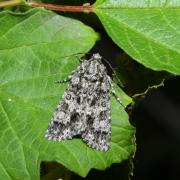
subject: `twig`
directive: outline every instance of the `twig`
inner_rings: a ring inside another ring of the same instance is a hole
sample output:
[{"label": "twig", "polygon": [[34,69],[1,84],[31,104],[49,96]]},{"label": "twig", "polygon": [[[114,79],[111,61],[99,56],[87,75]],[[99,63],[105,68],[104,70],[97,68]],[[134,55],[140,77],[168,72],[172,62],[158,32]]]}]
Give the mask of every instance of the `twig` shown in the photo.
[{"label": "twig", "polygon": [[45,3],[33,2],[28,2],[30,3],[25,3],[33,7],[43,7],[50,10],[60,11],[71,12],[89,12],[93,10],[93,7],[91,5],[75,6],[70,6],[58,5]]}]

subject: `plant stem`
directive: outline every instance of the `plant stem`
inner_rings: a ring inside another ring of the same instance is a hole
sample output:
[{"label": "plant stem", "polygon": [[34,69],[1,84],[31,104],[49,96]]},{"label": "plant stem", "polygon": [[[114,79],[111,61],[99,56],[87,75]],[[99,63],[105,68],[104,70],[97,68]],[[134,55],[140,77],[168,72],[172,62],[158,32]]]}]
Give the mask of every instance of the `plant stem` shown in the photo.
[{"label": "plant stem", "polygon": [[13,6],[21,4],[24,4],[24,1],[20,0],[11,0],[9,1],[4,1],[0,2],[0,8],[8,7],[9,6]]},{"label": "plant stem", "polygon": [[50,10],[61,11],[63,11],[68,12],[66,11],[73,12],[88,12],[93,10],[93,7],[91,5],[77,6],[71,6],[57,5],[45,3],[33,2],[28,2],[30,3],[25,3],[33,7],[43,7]]},{"label": "plant stem", "polygon": [[63,11],[68,12],[66,11],[73,12],[89,12],[93,10],[93,7],[91,5],[77,6],[70,6],[58,5],[45,3],[33,2],[26,2],[23,0],[8,0],[10,1],[6,1],[0,2],[0,8],[8,7],[9,6],[13,6],[17,5],[24,4],[34,7],[43,7],[50,10],[61,11]]}]

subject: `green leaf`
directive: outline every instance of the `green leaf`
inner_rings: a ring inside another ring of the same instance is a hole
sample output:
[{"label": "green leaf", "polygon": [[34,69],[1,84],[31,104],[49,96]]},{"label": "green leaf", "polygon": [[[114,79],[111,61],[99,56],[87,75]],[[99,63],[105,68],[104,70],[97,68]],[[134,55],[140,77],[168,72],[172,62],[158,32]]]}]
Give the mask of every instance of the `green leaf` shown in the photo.
[{"label": "green leaf", "polygon": [[[118,102],[112,97],[112,140],[110,150],[106,153],[97,151],[88,147],[81,139],[76,139],[59,142],[49,141],[43,137],[54,110],[67,85],[63,84],[60,85],[53,82],[66,78],[77,65],[77,60],[73,54],[83,52],[87,52],[94,44],[98,37],[94,31],[79,21],[57,15],[49,11],[35,8],[26,13],[18,14],[7,12],[0,13],[0,109],[0,119],[1,123],[0,130],[0,175],[1,179],[12,179],[35,180],[39,179],[40,173],[40,162],[45,161],[57,161],[69,169],[85,177],[91,168],[101,169],[105,169],[113,163],[128,159],[134,151],[134,129],[129,123],[127,114]],[[122,94],[123,98],[127,95]]]},{"label": "green leaf", "polygon": [[174,74],[180,74],[180,7],[180,1],[176,0],[171,0],[167,1],[161,0],[144,1],[140,0],[135,1],[133,0],[126,1],[120,0],[115,1],[113,0],[98,0],[94,5],[95,9],[94,11],[98,16],[103,24],[109,35],[115,43],[130,55],[134,59],[145,66],[154,70],[160,71],[164,70],[170,72]]}]

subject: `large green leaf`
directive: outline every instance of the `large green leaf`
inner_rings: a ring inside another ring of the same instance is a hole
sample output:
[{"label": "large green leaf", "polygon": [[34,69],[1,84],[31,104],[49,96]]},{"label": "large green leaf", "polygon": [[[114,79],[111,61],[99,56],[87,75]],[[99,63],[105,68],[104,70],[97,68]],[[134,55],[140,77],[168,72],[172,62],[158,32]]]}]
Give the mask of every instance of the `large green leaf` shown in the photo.
[{"label": "large green leaf", "polygon": [[[0,13],[0,124],[0,179],[13,179],[34,180],[39,179],[41,161],[57,161],[69,169],[83,176],[85,176],[91,168],[104,169],[115,162],[120,162],[125,159],[128,159],[130,155],[134,152],[134,141],[133,143],[134,128],[128,123],[128,115],[116,100],[112,97],[112,140],[110,150],[106,153],[97,151],[88,147],[81,139],[76,139],[59,142],[49,141],[43,137],[54,110],[67,85],[63,84],[59,85],[54,83],[56,80],[63,79],[77,66],[77,60],[72,54],[83,52],[87,52],[94,44],[98,37],[96,33],[90,28],[78,21],[63,17],[49,11],[42,9],[33,9],[25,14],[16,14],[8,12],[4,12]],[[126,95],[121,92],[121,100],[125,105],[131,101]]]},{"label": "large green leaf", "polygon": [[180,74],[180,0],[171,0],[167,1],[161,0],[154,0],[150,1],[144,0],[136,0],[138,1],[130,0],[126,1],[122,0],[98,0],[94,5],[95,8],[94,11],[98,16],[103,24],[109,35],[117,45],[123,49],[131,56],[137,61],[150,68],[158,71],[165,70],[174,74]]}]

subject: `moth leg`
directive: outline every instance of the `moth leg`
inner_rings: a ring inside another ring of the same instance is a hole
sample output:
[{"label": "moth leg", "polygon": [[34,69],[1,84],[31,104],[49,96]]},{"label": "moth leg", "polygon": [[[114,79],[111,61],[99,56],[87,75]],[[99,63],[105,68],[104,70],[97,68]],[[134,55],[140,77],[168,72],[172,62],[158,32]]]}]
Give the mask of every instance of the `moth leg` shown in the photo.
[{"label": "moth leg", "polygon": [[112,94],[119,103],[125,108],[124,105],[123,105],[121,100],[119,96],[117,95],[113,84],[111,84],[111,92]]},{"label": "moth leg", "polygon": [[68,82],[72,79],[72,75],[69,75],[66,79],[62,80],[58,80],[54,82],[56,83],[64,83]]},{"label": "moth leg", "polygon": [[75,56],[76,58],[79,62],[80,63],[81,63],[85,60],[83,58],[79,58],[77,55]]},{"label": "moth leg", "polygon": [[111,88],[111,92],[112,94],[119,103],[123,106],[122,101],[121,102],[120,98],[116,93],[114,86],[111,82],[112,81],[110,77],[108,75],[108,82]]},{"label": "moth leg", "polygon": [[63,80],[58,80],[54,82],[56,83],[65,83],[71,81],[72,78],[74,73],[75,73],[75,70],[73,70],[69,76],[65,79]]},{"label": "moth leg", "polygon": [[112,83],[111,86],[111,91],[112,95],[116,98],[117,102],[118,100],[121,104],[122,102],[120,100],[120,99],[116,93],[115,89]]}]

